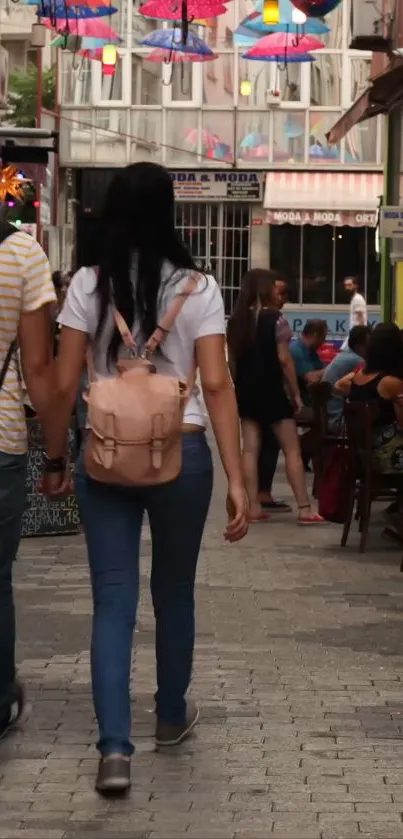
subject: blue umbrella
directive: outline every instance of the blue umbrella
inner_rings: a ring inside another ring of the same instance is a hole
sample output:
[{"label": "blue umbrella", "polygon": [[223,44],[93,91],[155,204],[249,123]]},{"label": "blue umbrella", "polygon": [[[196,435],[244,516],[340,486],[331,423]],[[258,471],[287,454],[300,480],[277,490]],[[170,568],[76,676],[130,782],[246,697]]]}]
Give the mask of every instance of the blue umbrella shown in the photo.
[{"label": "blue umbrella", "polygon": [[204,41],[190,32],[188,34],[186,44],[183,44],[182,37],[182,30],[170,28],[165,30],[159,29],[154,31],[139,43],[143,46],[155,47],[169,51],[173,51],[203,55],[213,55],[213,52]]},{"label": "blue umbrella", "polygon": [[274,56],[252,56],[245,53],[241,56],[246,60],[250,60],[261,61],[280,64],[303,63],[314,62],[315,58],[308,53],[304,54],[292,55],[287,54]]},{"label": "blue umbrella", "polygon": [[293,23],[281,23],[270,25],[264,24],[263,18],[260,14],[259,16],[251,20],[247,18],[242,21],[241,26],[250,31],[262,34],[267,34],[271,32],[276,32],[302,35],[301,33],[312,35],[318,35],[325,34],[330,31],[329,27],[317,19],[312,18],[307,20],[305,24],[301,25]]},{"label": "blue umbrella", "polygon": [[[38,16],[55,20],[65,19],[72,20],[97,18],[114,14],[119,10],[115,7],[107,6],[94,7],[75,5],[77,6],[67,6],[63,3],[55,4],[45,1],[38,4]],[[37,5],[37,2],[33,3],[32,0],[28,0],[27,5]]]}]

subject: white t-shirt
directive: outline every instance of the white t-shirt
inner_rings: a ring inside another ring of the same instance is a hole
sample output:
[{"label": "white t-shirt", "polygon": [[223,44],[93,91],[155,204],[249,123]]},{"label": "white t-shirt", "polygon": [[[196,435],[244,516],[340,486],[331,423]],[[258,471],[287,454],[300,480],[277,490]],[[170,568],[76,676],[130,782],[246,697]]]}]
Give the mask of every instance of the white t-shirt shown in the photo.
[{"label": "white t-shirt", "polygon": [[[361,325],[361,319],[358,318],[359,313],[363,315],[362,321],[365,326],[367,323],[367,307],[365,299],[360,293],[356,292],[353,296],[350,303],[349,326],[349,332],[355,325]],[[345,349],[348,345],[348,335],[342,345],[342,349]]]},{"label": "white t-shirt", "polygon": [[[353,296],[350,303],[350,331],[355,325],[367,324],[367,309],[366,302],[364,298],[360,293],[356,292]],[[363,319],[362,320],[358,318],[359,313],[363,315]]]},{"label": "white t-shirt", "polygon": [[[218,285],[213,277],[201,275],[198,289],[185,302],[170,332],[165,339],[161,348],[163,357],[158,353],[153,359],[159,373],[170,375],[186,380],[190,374],[193,362],[195,341],[200,337],[226,333],[223,299]],[[72,278],[63,307],[58,319],[59,324],[87,333],[90,337],[95,372],[99,378],[114,375],[114,370],[107,367],[107,351],[114,327],[112,307],[108,312],[103,332],[98,342],[94,343],[99,317],[99,298],[95,292],[97,281],[95,269],[83,266]],[[188,278],[185,273],[179,281],[174,277],[169,281],[174,269],[168,265],[163,268],[163,280],[158,309],[159,320],[165,312],[173,299],[185,286]],[[202,426],[206,426],[206,414],[200,390],[196,384],[185,410],[185,421],[189,423]],[[145,342],[139,338],[138,329],[134,326],[133,331],[137,344],[141,346]]]}]

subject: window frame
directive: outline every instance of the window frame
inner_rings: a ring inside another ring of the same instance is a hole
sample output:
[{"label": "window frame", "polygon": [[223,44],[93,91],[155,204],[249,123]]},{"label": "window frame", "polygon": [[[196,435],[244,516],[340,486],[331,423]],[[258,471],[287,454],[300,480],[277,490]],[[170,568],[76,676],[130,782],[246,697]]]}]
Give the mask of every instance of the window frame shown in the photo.
[{"label": "window frame", "polygon": [[[122,90],[120,99],[106,99],[102,98],[103,79],[102,70],[102,63],[98,61],[92,61],[93,95],[93,105],[97,107],[120,108],[125,107],[130,107],[131,101],[131,50],[125,49],[117,49],[118,59],[121,64]],[[113,85],[113,77],[110,77]]]}]

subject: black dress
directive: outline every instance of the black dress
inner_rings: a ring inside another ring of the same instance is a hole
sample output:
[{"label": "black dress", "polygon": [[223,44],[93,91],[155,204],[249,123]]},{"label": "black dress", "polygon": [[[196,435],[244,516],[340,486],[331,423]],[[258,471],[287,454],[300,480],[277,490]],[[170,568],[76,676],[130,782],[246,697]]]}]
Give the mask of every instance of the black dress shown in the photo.
[{"label": "black dress", "polygon": [[285,392],[283,372],[278,357],[276,326],[280,313],[273,310],[261,310],[257,319],[255,338],[252,344],[235,358],[235,390],[240,418],[253,420],[264,428],[285,419],[293,418],[294,414],[292,406]]}]

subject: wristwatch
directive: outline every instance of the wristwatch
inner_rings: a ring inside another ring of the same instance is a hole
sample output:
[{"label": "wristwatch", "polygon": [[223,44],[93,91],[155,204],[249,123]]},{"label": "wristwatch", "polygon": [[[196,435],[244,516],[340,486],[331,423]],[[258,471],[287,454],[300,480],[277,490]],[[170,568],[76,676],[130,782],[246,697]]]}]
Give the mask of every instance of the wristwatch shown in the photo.
[{"label": "wristwatch", "polygon": [[48,474],[54,474],[61,473],[65,471],[67,465],[65,457],[49,458],[45,452],[43,452],[43,458],[44,472]]}]

